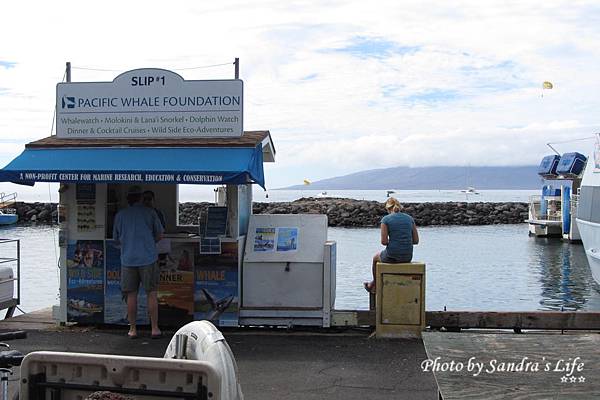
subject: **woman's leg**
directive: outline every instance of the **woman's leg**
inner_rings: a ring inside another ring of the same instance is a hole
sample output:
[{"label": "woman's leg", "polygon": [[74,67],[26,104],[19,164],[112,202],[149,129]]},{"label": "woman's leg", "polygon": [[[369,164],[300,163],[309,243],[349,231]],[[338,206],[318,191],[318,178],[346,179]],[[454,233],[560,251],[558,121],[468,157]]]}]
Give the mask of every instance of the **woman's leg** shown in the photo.
[{"label": "woman's leg", "polygon": [[373,256],[372,269],[372,275],[373,279],[369,285],[371,290],[374,290],[376,285],[376,267],[377,263],[381,261],[381,257],[379,252]]}]

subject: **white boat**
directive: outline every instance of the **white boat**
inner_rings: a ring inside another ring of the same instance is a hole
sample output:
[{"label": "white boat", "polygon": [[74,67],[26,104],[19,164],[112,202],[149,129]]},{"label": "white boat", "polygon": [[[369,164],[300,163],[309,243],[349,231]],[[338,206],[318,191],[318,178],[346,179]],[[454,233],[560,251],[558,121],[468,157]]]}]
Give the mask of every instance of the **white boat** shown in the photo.
[{"label": "white boat", "polygon": [[3,193],[0,193],[0,225],[8,225],[15,224],[18,220],[18,216],[15,208],[11,208],[13,207],[16,201],[16,193],[7,194]]},{"label": "white boat", "polygon": [[320,193],[315,197],[321,198],[328,197],[328,193],[325,191],[324,191]]},{"label": "white boat", "polygon": [[583,177],[578,197],[576,220],[580,235],[594,280],[600,285],[600,135],[597,136],[593,154],[589,158]]},{"label": "white boat", "polygon": [[479,192],[473,187],[468,187],[465,189],[461,190],[461,193],[470,194],[479,194]]},{"label": "white boat", "polygon": [[575,219],[575,214],[577,205],[576,194],[580,188],[587,157],[579,153],[571,153],[549,155],[543,158],[538,169],[538,175],[545,180],[540,195],[529,196],[529,217],[527,221],[529,225],[529,234],[541,237],[558,237],[572,242],[576,242],[581,240]]}]

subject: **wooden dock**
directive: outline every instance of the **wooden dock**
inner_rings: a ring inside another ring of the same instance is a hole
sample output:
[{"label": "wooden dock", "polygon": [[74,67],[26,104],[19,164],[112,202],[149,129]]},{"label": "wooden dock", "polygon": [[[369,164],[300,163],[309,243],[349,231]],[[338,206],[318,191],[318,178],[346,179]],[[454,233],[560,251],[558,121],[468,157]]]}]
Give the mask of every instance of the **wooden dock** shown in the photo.
[{"label": "wooden dock", "polygon": [[58,326],[52,317],[52,307],[47,308],[23,314],[6,319],[0,321],[0,330],[5,331],[28,330],[54,330],[58,328]]},{"label": "wooden dock", "polygon": [[456,333],[446,332],[423,332],[423,339],[428,357],[427,365],[422,364],[422,369],[428,365],[433,372],[438,385],[440,398],[445,400],[458,399],[588,399],[600,398],[600,334],[596,333],[589,334],[577,333],[561,335],[560,333],[539,332],[526,334],[469,332]]},{"label": "wooden dock", "polygon": [[[512,329],[518,332],[522,330],[600,330],[600,312],[576,311],[515,311],[507,312],[485,311],[426,311],[426,325],[432,329],[437,330],[443,328],[454,331],[458,331],[462,329]],[[374,295],[370,295],[370,310],[335,310],[341,313],[355,313],[358,326],[375,326],[376,315]]]},{"label": "wooden dock", "polygon": [[[427,311],[426,316],[427,326],[435,330],[442,328],[449,330],[474,329],[498,329],[529,330],[558,330],[562,331],[579,330],[600,330],[600,312],[586,312],[582,311],[572,312],[537,311],[524,312],[448,311]],[[22,329],[45,330],[56,328],[56,324],[52,317],[52,308],[47,308],[0,321],[0,330]],[[339,313],[354,316],[349,319],[348,326],[375,326],[375,310],[337,310],[333,313]]]}]

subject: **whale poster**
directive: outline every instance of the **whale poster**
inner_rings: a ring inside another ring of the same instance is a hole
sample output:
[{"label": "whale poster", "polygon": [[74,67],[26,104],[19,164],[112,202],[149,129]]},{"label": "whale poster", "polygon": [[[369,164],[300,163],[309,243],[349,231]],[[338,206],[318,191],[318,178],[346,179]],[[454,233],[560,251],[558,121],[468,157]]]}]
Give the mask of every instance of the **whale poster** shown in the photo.
[{"label": "whale poster", "polygon": [[195,276],[194,307],[194,320],[208,320],[218,326],[237,326],[239,314],[238,279],[238,242],[222,242],[221,254],[202,255],[198,254],[196,261]]}]

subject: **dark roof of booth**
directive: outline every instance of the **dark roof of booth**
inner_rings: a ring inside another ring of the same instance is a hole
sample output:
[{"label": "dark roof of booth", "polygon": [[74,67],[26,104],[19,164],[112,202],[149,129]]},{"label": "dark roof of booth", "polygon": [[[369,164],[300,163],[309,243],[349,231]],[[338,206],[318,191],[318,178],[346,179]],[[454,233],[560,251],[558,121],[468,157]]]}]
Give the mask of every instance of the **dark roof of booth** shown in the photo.
[{"label": "dark roof of booth", "polygon": [[227,138],[158,138],[136,139],[91,139],[61,138],[52,136],[29,143],[24,146],[27,148],[50,148],[73,147],[255,147],[267,139],[272,144],[269,131],[245,131],[241,137]]},{"label": "dark roof of booth", "polygon": [[269,131],[248,131],[238,138],[95,139],[68,139],[52,136],[27,144],[24,152],[0,170],[0,182],[9,182],[30,185],[36,182],[55,182],[116,183],[135,182],[189,184],[235,184],[256,183],[265,188],[263,162],[274,161],[274,150]]}]

